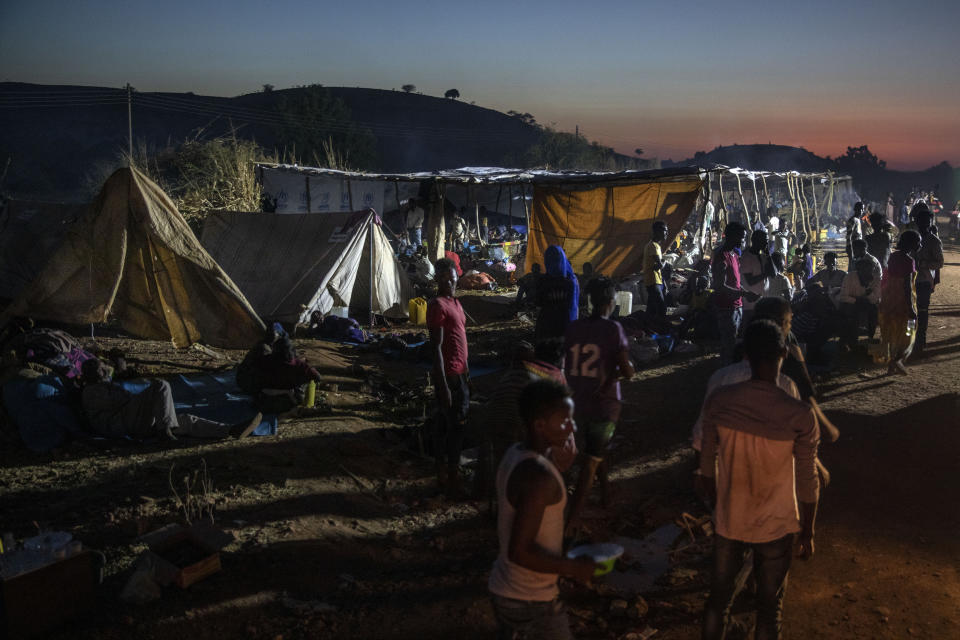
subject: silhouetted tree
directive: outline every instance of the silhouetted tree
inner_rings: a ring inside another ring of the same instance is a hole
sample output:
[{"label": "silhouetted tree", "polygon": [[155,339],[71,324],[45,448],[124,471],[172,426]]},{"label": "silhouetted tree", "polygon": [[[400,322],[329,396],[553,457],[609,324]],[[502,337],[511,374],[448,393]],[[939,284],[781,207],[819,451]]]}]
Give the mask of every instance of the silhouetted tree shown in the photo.
[{"label": "silhouetted tree", "polygon": [[886,168],[886,161],[881,160],[869,150],[868,145],[863,145],[859,147],[847,147],[846,153],[836,159],[837,163],[841,168],[841,170],[847,170],[859,168],[875,168],[882,169]]},{"label": "silhouetted tree", "polygon": [[416,86],[412,84],[404,84],[401,88],[404,92],[408,93],[412,93],[416,90]]},{"label": "silhouetted tree", "polygon": [[644,152],[642,148],[636,148],[634,151],[635,155],[639,156],[643,155]]},{"label": "silhouetted tree", "polygon": [[270,84],[263,84],[262,87],[263,93],[269,93],[273,91],[274,89],[274,85]]},{"label": "silhouetted tree", "polygon": [[450,89],[445,92],[444,97],[456,100],[460,97],[460,92],[456,89]]}]

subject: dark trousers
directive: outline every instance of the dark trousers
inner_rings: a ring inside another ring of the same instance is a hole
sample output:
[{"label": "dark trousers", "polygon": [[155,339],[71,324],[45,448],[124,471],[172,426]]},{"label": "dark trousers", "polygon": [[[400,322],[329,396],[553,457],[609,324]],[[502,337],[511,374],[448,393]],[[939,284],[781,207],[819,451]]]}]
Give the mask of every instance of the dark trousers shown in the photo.
[{"label": "dark trousers", "polygon": [[[665,285],[660,284],[658,285],[647,285],[647,302],[646,313],[652,315],[659,317],[665,317],[667,313],[667,308],[665,300]],[[625,313],[621,312],[621,316],[629,315],[629,312]]]},{"label": "dark trousers", "polygon": [[434,454],[438,466],[445,463],[451,467],[458,466],[462,448],[467,415],[470,403],[470,396],[467,374],[451,375],[447,374],[446,379],[451,392],[452,404],[449,408],[440,405],[434,427]]},{"label": "dark trousers", "polygon": [[744,563],[744,556],[747,550],[753,550],[753,568],[757,591],[756,596],[757,613],[756,640],[773,640],[780,639],[782,602],[791,561],[794,536],[790,534],[772,542],[764,543],[748,543],[715,536],[714,560],[714,572],[711,585],[711,592],[706,604],[702,632],[702,640],[719,640],[723,637],[735,595],[735,584],[736,578]]},{"label": "dark trousers", "polygon": [[916,293],[918,317],[917,318],[917,331],[915,348],[922,350],[925,345],[926,341],[929,318],[929,309],[933,287],[933,283],[928,281],[918,281],[916,283]]},{"label": "dark trousers", "polygon": [[741,324],[742,316],[742,307],[736,307],[731,309],[716,308],[714,311],[717,322],[717,328],[720,339],[720,348],[721,366],[727,366],[733,362],[733,356],[738,332]]},{"label": "dark trousers", "polygon": [[860,327],[865,325],[868,337],[872,338],[876,330],[878,319],[878,306],[862,299],[858,299],[855,303],[841,303],[839,310],[841,319],[840,332],[839,330],[841,344],[851,346],[855,345],[860,334]]}]

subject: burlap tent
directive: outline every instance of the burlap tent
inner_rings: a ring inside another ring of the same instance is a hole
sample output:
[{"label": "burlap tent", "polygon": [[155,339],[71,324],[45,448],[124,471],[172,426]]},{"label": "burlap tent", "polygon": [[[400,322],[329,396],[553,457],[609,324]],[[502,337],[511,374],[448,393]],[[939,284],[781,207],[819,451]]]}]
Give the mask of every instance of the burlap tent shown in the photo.
[{"label": "burlap tent", "polygon": [[412,292],[406,273],[399,266],[377,216],[371,211],[312,214],[285,214],[214,212],[207,217],[202,234],[202,243],[231,276],[263,319],[285,322],[307,322],[313,311],[329,312],[334,306],[348,306],[355,317],[366,319],[362,312],[372,312],[391,317],[407,317],[407,304]]},{"label": "burlap tent", "polygon": [[88,205],[38,202],[11,199],[6,201],[0,211],[0,298],[9,300],[15,298],[20,291],[35,278],[71,226],[83,217]]},{"label": "burlap tent", "polygon": [[663,220],[668,226],[670,238],[678,233],[695,207],[703,179],[699,174],[688,172],[684,175],[658,178],[643,183],[579,184],[535,184],[528,238],[526,266],[538,263],[543,265],[543,253],[549,245],[561,246],[577,272],[581,271],[584,263],[591,262],[596,272],[609,276],[616,276],[639,272],[642,266],[643,249],[650,237],[654,220]]},{"label": "burlap tent", "polygon": [[39,274],[6,309],[1,320],[17,316],[67,323],[93,323],[114,320],[130,334],[149,339],[170,339],[181,348],[200,341],[227,348],[245,348],[262,336],[264,326],[240,291],[201,245],[171,200],[157,185],[135,169],[119,169],[106,182],[85,216],[71,228]]}]

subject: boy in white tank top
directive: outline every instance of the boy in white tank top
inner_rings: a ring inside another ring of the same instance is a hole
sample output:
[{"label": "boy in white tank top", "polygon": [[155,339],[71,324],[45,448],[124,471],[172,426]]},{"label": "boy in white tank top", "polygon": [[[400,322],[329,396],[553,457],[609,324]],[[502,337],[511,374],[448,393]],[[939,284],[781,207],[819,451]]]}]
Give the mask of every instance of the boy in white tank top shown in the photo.
[{"label": "boy in white tank top", "polygon": [[590,558],[566,559],[562,550],[566,488],[562,477],[547,455],[551,447],[561,447],[576,428],[573,419],[573,403],[569,389],[549,379],[530,383],[520,395],[519,409],[527,430],[526,442],[515,444],[508,449],[497,472],[499,554],[494,564],[488,584],[498,622],[498,638],[512,639],[517,631],[525,632],[531,637],[550,639],[572,639],[566,613],[559,601],[557,583],[560,574],[588,582],[597,566]]}]

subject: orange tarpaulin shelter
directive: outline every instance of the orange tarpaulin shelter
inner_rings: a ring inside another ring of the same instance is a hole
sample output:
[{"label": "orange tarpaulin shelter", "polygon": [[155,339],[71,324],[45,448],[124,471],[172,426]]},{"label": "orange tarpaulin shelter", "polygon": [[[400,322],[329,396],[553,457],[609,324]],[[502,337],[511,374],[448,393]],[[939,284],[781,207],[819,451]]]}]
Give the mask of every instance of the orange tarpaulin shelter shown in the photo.
[{"label": "orange tarpaulin shelter", "polygon": [[667,223],[670,238],[678,233],[694,208],[704,179],[694,173],[641,183],[535,185],[529,229],[526,268],[535,263],[543,264],[543,253],[549,245],[557,245],[563,248],[575,271],[580,272],[585,262],[591,262],[595,271],[611,277],[639,272],[642,265],[643,249],[649,240],[653,222],[660,219]]}]

